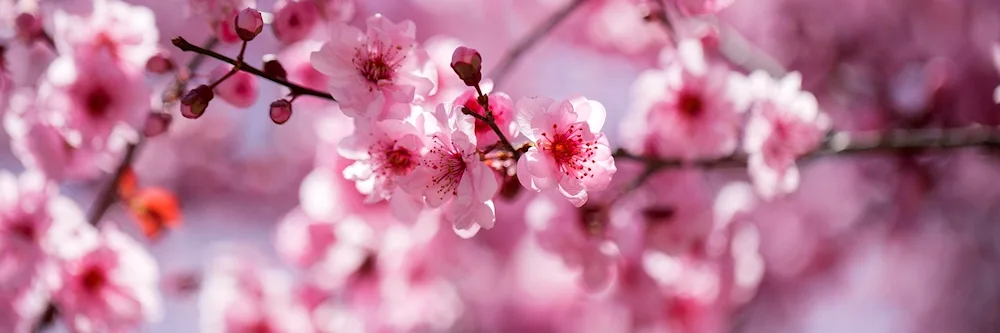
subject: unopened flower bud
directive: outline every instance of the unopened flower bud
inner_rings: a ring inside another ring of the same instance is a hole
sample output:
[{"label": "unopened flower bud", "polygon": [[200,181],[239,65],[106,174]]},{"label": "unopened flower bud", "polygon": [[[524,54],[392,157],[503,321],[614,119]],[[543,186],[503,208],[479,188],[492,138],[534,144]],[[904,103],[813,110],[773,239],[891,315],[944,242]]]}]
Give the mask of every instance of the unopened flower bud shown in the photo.
[{"label": "unopened flower bud", "polygon": [[186,118],[195,119],[201,116],[205,111],[210,101],[215,97],[211,87],[205,85],[201,85],[187,92],[181,99],[181,113]]},{"label": "unopened flower bud", "polygon": [[172,121],[172,117],[169,113],[161,112],[152,112],[146,119],[143,130],[143,135],[148,138],[157,136],[165,132],[169,127]]},{"label": "unopened flower bud", "polygon": [[451,63],[452,68],[463,82],[468,86],[477,86],[480,82],[482,78],[481,67],[481,56],[477,50],[462,46],[454,51]]},{"label": "unopened flower bud", "polygon": [[287,73],[281,64],[273,54],[268,54],[263,57],[264,63],[262,69],[264,73],[271,77],[278,78],[283,80],[287,80]]},{"label": "unopened flower bud", "polygon": [[235,17],[235,30],[240,39],[248,42],[254,39],[257,35],[261,33],[263,28],[263,21],[261,13],[255,9],[251,8],[245,8]]},{"label": "unopened flower bud", "polygon": [[285,99],[280,99],[275,101],[270,104],[270,117],[273,122],[280,125],[288,121],[292,114],[292,107],[291,102]]},{"label": "unopened flower bud", "polygon": [[16,35],[24,41],[31,41],[43,35],[43,30],[42,21],[35,15],[24,11],[15,18],[15,22]]},{"label": "unopened flower bud", "polygon": [[148,72],[158,74],[168,73],[174,69],[175,65],[166,52],[159,52],[148,59],[145,67]]}]

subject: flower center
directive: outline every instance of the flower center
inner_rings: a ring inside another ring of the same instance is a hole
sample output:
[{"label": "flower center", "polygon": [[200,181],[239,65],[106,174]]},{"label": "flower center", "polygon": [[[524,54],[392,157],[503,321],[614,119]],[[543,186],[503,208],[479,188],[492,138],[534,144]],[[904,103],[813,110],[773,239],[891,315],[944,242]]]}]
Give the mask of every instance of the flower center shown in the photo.
[{"label": "flower center", "polygon": [[700,116],[704,108],[704,101],[700,95],[692,92],[682,92],[678,98],[677,105],[677,109],[685,116],[689,118],[694,118]]},{"label": "flower center", "polygon": [[83,273],[81,277],[83,286],[85,291],[92,293],[99,291],[106,283],[106,277],[104,273],[100,268],[96,267],[90,267]]},{"label": "flower center", "polygon": [[378,173],[384,176],[395,175],[403,175],[408,173],[414,169],[419,163],[419,159],[408,149],[396,145],[397,141],[393,141],[392,144],[374,147],[370,151],[370,155],[375,157],[374,166]]},{"label": "flower center", "polygon": [[595,142],[591,141],[585,141],[583,138],[583,127],[578,124],[573,124],[563,131],[559,131],[559,126],[554,124],[551,137],[548,133],[542,133],[545,142],[540,145],[542,150],[547,152],[554,160],[564,174],[578,179],[582,179],[589,176],[592,177],[592,168],[585,165],[596,162],[593,159],[596,148]]},{"label": "flower center", "polygon": [[90,116],[97,117],[101,117],[105,115],[107,110],[110,106],[112,101],[112,96],[106,89],[100,88],[96,88],[87,95],[85,103],[87,112]]},{"label": "flower center", "polygon": [[460,181],[467,168],[467,165],[462,154],[439,143],[429,152],[424,164],[435,172],[432,179],[432,186],[437,187],[437,192],[442,198],[447,194],[457,195],[457,188]]},{"label": "flower center", "polygon": [[391,45],[385,45],[380,41],[374,41],[369,44],[366,49],[357,48],[353,61],[360,74],[369,82],[373,84],[377,84],[384,81],[391,81],[405,56],[400,56],[401,46]]}]

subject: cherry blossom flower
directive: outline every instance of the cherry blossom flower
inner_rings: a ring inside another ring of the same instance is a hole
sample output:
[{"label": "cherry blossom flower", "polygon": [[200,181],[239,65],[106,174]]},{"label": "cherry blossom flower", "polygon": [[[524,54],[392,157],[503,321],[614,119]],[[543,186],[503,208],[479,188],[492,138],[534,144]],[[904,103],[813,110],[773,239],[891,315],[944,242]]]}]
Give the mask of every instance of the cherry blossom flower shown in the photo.
[{"label": "cherry blossom flower", "polygon": [[830,126],[828,117],[819,111],[816,99],[812,94],[801,90],[801,74],[793,73],[777,81],[769,78],[764,72],[753,72],[749,80],[754,102],[746,128],[743,148],[749,156],[748,163],[748,170],[755,186],[763,197],[770,198],[786,194],[795,190],[799,183],[799,172],[795,164],[796,159],[814,149],[819,145]]},{"label": "cherry blossom flower", "polygon": [[[400,177],[407,175],[417,168],[426,149],[423,134],[411,124],[400,120],[388,119],[373,124],[355,123],[355,134],[342,140],[338,150],[341,155],[356,162],[344,169],[344,177],[355,182],[359,192],[367,195],[367,202],[375,202],[395,196],[394,192],[398,189]],[[404,200],[405,193],[397,193],[403,195],[396,199]]]},{"label": "cherry blossom flower", "polygon": [[524,187],[536,191],[540,191],[555,188],[576,206],[581,207],[587,200],[589,191],[603,190],[609,183],[616,169],[606,136],[600,130],[605,121],[606,111],[601,103],[581,97],[558,102],[547,98],[522,98],[516,105],[518,129],[534,144],[518,161],[517,169],[518,179]]},{"label": "cherry blossom flower", "polygon": [[272,24],[272,28],[276,37],[282,42],[288,44],[298,42],[304,39],[312,32],[314,28],[321,19],[319,10],[315,1],[307,0],[282,0],[275,3],[274,11],[275,15]]},{"label": "cherry blossom flower", "polygon": [[721,65],[706,63],[701,43],[696,40],[684,40],[678,45],[679,57],[665,70],[650,70],[642,74],[633,87],[634,109],[622,126],[623,144],[628,150],[638,154],[652,154],[657,156],[688,159],[718,157],[730,154],[736,149],[743,109],[735,100],[730,90],[733,81],[728,69]]},{"label": "cherry blossom flower", "polygon": [[246,249],[229,248],[212,259],[199,299],[199,307],[201,315],[201,330],[207,332],[309,332],[313,330],[312,323],[304,306],[292,292],[292,286],[289,277],[278,270],[267,266],[256,258],[253,251]]},{"label": "cherry blossom flower", "polygon": [[26,168],[33,169],[40,171],[48,178],[55,181],[71,179],[87,179],[100,174],[100,160],[103,155],[92,147],[84,146],[74,143],[56,127],[46,122],[42,116],[34,93],[28,89],[16,91],[11,97],[10,107],[4,115],[4,128],[11,138],[11,150]]},{"label": "cherry blossom flower", "polygon": [[563,200],[555,200],[552,195],[540,195],[533,200],[526,209],[527,224],[534,231],[537,242],[542,249],[560,256],[566,266],[572,270],[579,271],[579,279],[586,289],[593,292],[600,291],[610,286],[616,278],[617,270],[616,264],[620,258],[618,247],[604,235],[606,225],[594,219],[600,219],[600,207],[576,207]]},{"label": "cherry blossom flower", "polygon": [[64,251],[59,268],[60,281],[52,297],[59,310],[60,316],[75,332],[128,332],[137,329],[143,322],[156,321],[162,316],[158,286],[158,269],[155,261],[137,242],[112,226],[104,226],[100,232],[73,251]]},{"label": "cherry blossom flower", "polygon": [[[455,230],[460,236],[469,237],[477,233],[480,228],[491,229],[495,221],[495,214],[492,199],[499,186],[492,169],[482,162],[477,148],[473,117],[462,113],[461,107],[449,104],[440,104],[433,114],[440,129],[432,135],[429,152],[420,160],[420,165],[402,181],[402,186],[406,191],[425,199],[428,206],[435,208],[446,205],[443,217],[446,222],[452,223]],[[410,214],[418,213],[411,210]]]},{"label": "cherry blossom flower", "polygon": [[[213,88],[214,95],[239,108],[248,108],[254,105],[259,93],[257,78],[252,74],[242,71],[237,72]],[[221,64],[212,70],[211,75],[213,81],[222,78],[231,70],[232,66],[228,64]]]},{"label": "cherry blossom flower", "polygon": [[314,269],[322,274],[328,285],[342,283],[360,266],[373,245],[373,229],[355,216],[349,216],[337,221],[320,221],[311,218],[298,208],[285,215],[277,229],[274,240],[275,246],[285,260],[303,269]]},{"label": "cherry blossom flower", "polygon": [[436,73],[425,52],[417,47],[415,39],[415,25],[410,21],[404,21],[397,24],[380,15],[374,15],[366,20],[368,26],[366,34],[356,28],[339,24],[332,34],[332,40],[324,44],[320,50],[311,54],[311,62],[316,69],[329,77],[329,92],[339,103],[342,110],[349,116],[379,120],[393,118],[400,119],[410,115],[393,106],[400,103],[409,103],[429,95],[433,92]]},{"label": "cherry blossom flower", "polygon": [[[514,121],[514,111],[513,102],[509,96],[501,92],[496,92],[490,93],[488,89],[483,89],[489,98],[489,107],[494,116],[496,125],[502,130],[508,138],[512,138],[516,136],[518,132],[517,125]],[[489,125],[480,120],[475,119],[475,134],[479,148],[484,149],[499,142],[499,138]],[[478,94],[475,89],[469,88],[462,94],[455,99],[454,104],[465,107],[480,115],[485,115],[485,110],[477,101]]]},{"label": "cherry blossom flower", "polygon": [[150,107],[148,100],[149,93],[139,74],[131,72],[117,63],[106,53],[88,54],[84,52],[70,55],[63,55],[51,64],[39,89],[39,100],[46,104],[39,107],[44,111],[47,122],[63,131],[65,135],[79,138],[79,145],[102,147],[107,144],[107,138],[118,125],[123,124],[131,128],[139,128],[143,123]]},{"label": "cherry blossom flower", "polygon": [[[78,53],[85,57],[93,57],[95,53],[107,52],[116,62],[127,62],[129,70],[141,70],[151,56],[157,53],[157,44],[159,37],[154,14],[149,8],[131,5],[123,1],[113,0],[98,0],[93,2],[94,6],[92,13],[89,17],[81,17],[58,10],[54,16],[55,33],[53,37],[61,54]],[[233,21],[229,21],[231,27]]]},{"label": "cherry blossom flower", "polygon": [[83,213],[71,200],[59,195],[57,187],[37,171],[30,170],[17,176],[5,171],[0,171],[0,299],[14,299],[39,283],[48,286],[44,281],[38,281],[39,273],[46,268],[51,254],[55,253],[59,244],[72,229],[83,224]]}]

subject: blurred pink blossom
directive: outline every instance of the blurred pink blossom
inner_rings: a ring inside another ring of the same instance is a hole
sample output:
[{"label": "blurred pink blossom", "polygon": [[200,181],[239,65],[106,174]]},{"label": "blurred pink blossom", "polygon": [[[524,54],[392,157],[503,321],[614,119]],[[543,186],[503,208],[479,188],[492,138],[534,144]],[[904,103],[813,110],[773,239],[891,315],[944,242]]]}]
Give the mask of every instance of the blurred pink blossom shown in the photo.
[{"label": "blurred pink blossom", "polygon": [[321,20],[319,9],[315,1],[305,0],[280,0],[275,3],[274,12],[274,19],[271,26],[277,39],[282,42],[288,44],[294,43],[305,39],[314,29]]},{"label": "blurred pink blossom", "polygon": [[[248,108],[254,105],[259,95],[258,78],[251,74],[243,71],[238,71],[213,88],[214,95],[235,106],[241,108]],[[223,77],[231,70],[232,66],[228,64],[220,64],[212,70],[211,75],[213,82]]]},{"label": "blurred pink blossom", "polygon": [[148,59],[156,53],[159,36],[154,13],[148,8],[134,5],[118,0],[98,0],[93,2],[94,6],[92,13],[89,17],[83,17],[57,10],[53,18],[55,29],[54,38],[60,54],[77,54],[82,58],[92,58],[106,52],[115,62],[121,62],[126,65],[115,66],[125,68],[128,73],[144,68]]},{"label": "blurred pink blossom", "polygon": [[158,286],[158,269],[155,261],[136,241],[112,226],[103,226],[100,231],[89,229],[89,233],[100,233],[89,236],[73,251],[66,251],[59,264],[59,283],[54,292],[53,297],[61,316],[74,332],[127,332],[138,328],[141,323],[159,320],[162,316]]},{"label": "blurred pink blossom", "polygon": [[623,145],[634,153],[676,158],[690,159],[726,156],[736,149],[744,109],[734,101],[730,72],[724,65],[707,62],[700,41],[688,39],[681,41],[678,47],[678,57],[664,70],[650,70],[642,73],[633,88],[633,110],[622,124]]},{"label": "blurred pink blossom", "polygon": [[801,90],[801,74],[793,73],[779,80],[772,79],[762,72],[754,72],[748,80],[752,103],[751,115],[746,126],[743,149],[749,154],[748,170],[754,183],[761,195],[768,198],[779,196],[795,190],[799,183],[799,172],[795,164],[795,160],[818,146],[831,125],[826,115],[820,112],[816,99],[812,94]]},{"label": "blurred pink blossom", "polygon": [[[495,119],[496,124],[508,138],[516,137],[518,132],[517,125],[514,121],[515,114],[513,101],[507,94],[500,92],[489,92],[489,89],[483,89],[484,93],[488,95],[489,99],[489,107]],[[479,148],[484,149],[489,146],[499,143],[499,138],[496,133],[489,125],[480,120],[475,119],[475,134]],[[480,115],[485,116],[485,110],[478,102],[477,98],[478,94],[474,88],[467,88],[464,92],[455,99],[454,104],[463,106]]]}]

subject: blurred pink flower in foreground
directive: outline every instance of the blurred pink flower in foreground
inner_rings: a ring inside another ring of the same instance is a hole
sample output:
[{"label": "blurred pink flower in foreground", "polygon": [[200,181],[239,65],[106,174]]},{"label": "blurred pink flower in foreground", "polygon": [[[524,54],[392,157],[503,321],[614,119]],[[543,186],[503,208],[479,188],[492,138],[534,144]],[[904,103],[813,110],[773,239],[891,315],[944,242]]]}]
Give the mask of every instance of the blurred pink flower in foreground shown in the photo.
[{"label": "blurred pink flower in foreground", "polygon": [[11,148],[14,154],[26,168],[37,170],[43,172],[47,178],[56,181],[75,179],[87,179],[100,174],[100,164],[97,157],[102,156],[101,151],[89,146],[73,145],[61,130],[47,122],[37,104],[45,101],[37,101],[35,94],[31,91],[26,89],[17,91],[11,96],[9,109],[4,115],[4,128],[11,137]]},{"label": "blurred pink flower in foreground", "polygon": [[770,198],[786,194],[795,190],[799,183],[799,173],[794,160],[818,147],[831,124],[826,115],[820,112],[816,98],[810,93],[801,90],[801,75],[793,73],[779,80],[772,79],[764,72],[756,71],[748,79],[748,88],[752,102],[751,115],[745,130],[744,149],[749,156],[748,169],[755,186],[762,196]]},{"label": "blurred pink flower in foreground", "polygon": [[134,129],[142,126],[150,108],[148,99],[149,93],[141,75],[118,63],[106,52],[91,53],[80,53],[64,55],[53,61],[39,89],[39,100],[45,104],[38,106],[45,115],[45,120],[63,132],[67,137],[74,138],[74,146],[103,147],[107,145],[108,137],[117,126],[122,124]]},{"label": "blurred pink flower in foreground", "polygon": [[732,73],[723,65],[706,62],[703,47],[699,41],[689,39],[681,42],[678,47],[678,56],[666,70],[648,70],[638,78],[633,88],[634,110],[622,124],[623,146],[637,154],[651,154],[656,156],[689,159],[718,157],[730,154],[736,149],[744,109],[733,100],[731,83]]},{"label": "blurred pink flower in foreground", "polygon": [[606,112],[603,106],[598,102],[581,97],[559,102],[546,98],[523,98],[517,102],[517,122],[519,129],[534,145],[518,161],[517,170],[518,178],[524,187],[536,191],[558,188],[559,192],[578,208],[587,201],[589,191],[603,190],[609,183],[616,170],[614,162],[606,136],[600,130],[605,123]]},{"label": "blurred pink flower in foreground", "polygon": [[156,262],[136,241],[112,226],[105,226],[99,231],[88,229],[78,237],[84,237],[86,241],[82,241],[79,248],[64,251],[65,255],[59,264],[59,283],[54,292],[53,298],[61,316],[74,332],[128,332],[137,328],[144,322],[159,320],[162,316],[158,286],[159,275]]},{"label": "blurred pink flower in foreground", "polygon": [[395,104],[414,102],[416,96],[428,96],[433,89],[436,78],[423,76],[422,73],[433,73],[434,69],[425,52],[417,47],[415,39],[415,25],[410,21],[404,21],[397,24],[380,15],[376,15],[367,19],[368,31],[363,33],[355,27],[334,23],[331,41],[324,44],[320,50],[312,53],[311,62],[316,69],[329,77],[329,91],[348,116],[379,120],[393,118],[405,118],[409,113],[399,111],[408,108],[394,108]]},{"label": "blurred pink flower in foreground", "polygon": [[[495,221],[494,205],[492,200],[499,186],[497,179],[492,169],[482,162],[476,147],[475,119],[462,113],[461,107],[450,104],[440,104],[432,115],[436,120],[438,129],[432,136],[429,152],[423,156],[418,167],[402,181],[402,188],[420,198],[424,198],[428,206],[435,208],[445,206],[442,219],[452,224],[456,233],[465,238],[475,235],[480,228],[491,229]],[[414,207],[404,215],[417,215],[423,205]]]},{"label": "blurred pink flower in foreground", "polygon": [[53,37],[61,54],[76,54],[85,58],[95,57],[99,53],[107,53],[116,62],[121,62],[128,72],[141,71],[150,57],[156,54],[159,35],[154,14],[149,8],[133,5],[117,0],[95,0],[92,14],[88,17],[81,17],[58,10],[54,16],[55,33]]}]

